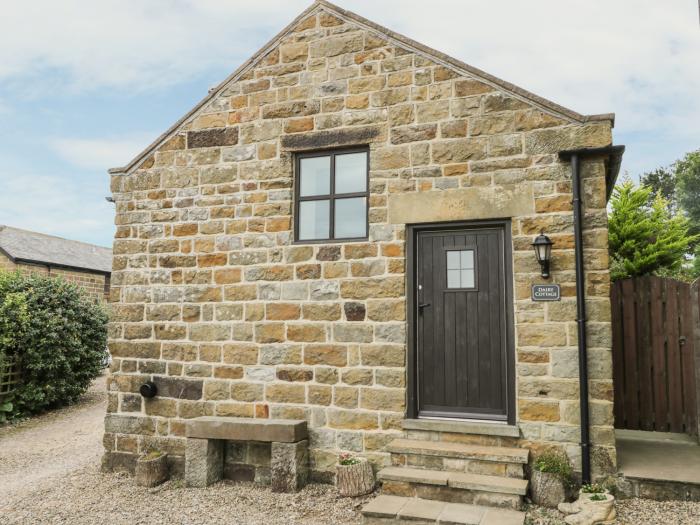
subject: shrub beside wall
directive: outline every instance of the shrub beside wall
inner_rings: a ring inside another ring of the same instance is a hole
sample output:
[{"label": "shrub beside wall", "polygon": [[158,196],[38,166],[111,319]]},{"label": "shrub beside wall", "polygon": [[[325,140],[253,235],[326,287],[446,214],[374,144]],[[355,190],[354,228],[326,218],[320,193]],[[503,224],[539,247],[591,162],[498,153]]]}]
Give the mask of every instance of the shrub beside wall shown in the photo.
[{"label": "shrub beside wall", "polygon": [[3,401],[11,403],[11,410],[5,412],[6,417],[13,418],[25,416],[75,402],[88,388],[92,380],[99,375],[105,354],[107,330],[107,313],[101,305],[92,301],[75,285],[58,278],[51,278],[34,275],[28,276],[0,271],[0,366],[14,357],[19,357],[20,381],[9,398]]}]

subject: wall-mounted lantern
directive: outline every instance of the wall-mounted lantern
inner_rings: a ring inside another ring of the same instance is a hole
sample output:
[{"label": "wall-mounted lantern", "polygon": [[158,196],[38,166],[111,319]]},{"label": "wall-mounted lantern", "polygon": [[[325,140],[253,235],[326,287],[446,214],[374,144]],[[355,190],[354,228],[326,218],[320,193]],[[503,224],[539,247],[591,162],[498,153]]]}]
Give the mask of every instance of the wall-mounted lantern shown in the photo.
[{"label": "wall-mounted lantern", "polygon": [[532,244],[537,258],[537,260],[541,267],[541,274],[543,278],[550,278],[550,270],[551,251],[553,243],[542,231],[539,236],[537,236]]}]

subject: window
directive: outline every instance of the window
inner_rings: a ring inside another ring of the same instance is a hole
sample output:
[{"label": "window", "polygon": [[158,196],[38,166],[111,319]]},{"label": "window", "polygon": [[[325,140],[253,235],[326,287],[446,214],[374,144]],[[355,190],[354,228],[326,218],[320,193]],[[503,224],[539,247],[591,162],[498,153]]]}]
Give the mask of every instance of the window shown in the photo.
[{"label": "window", "polygon": [[368,200],[368,150],[365,148],[332,152],[302,154],[297,156],[296,169],[296,201],[295,228],[297,241],[347,240],[362,240],[367,238],[368,220],[367,212]]},{"label": "window", "polygon": [[462,250],[447,250],[447,289],[461,288],[471,289],[475,288],[475,258],[473,249],[466,249]]}]

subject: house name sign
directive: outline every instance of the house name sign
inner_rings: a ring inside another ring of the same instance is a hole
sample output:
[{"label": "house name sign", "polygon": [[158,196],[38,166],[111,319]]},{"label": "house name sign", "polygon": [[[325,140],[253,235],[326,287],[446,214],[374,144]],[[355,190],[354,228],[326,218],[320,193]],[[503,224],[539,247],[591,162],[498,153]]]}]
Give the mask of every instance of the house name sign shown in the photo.
[{"label": "house name sign", "polygon": [[548,284],[546,285],[532,285],[531,294],[531,299],[534,301],[561,301],[561,289],[559,284]]}]

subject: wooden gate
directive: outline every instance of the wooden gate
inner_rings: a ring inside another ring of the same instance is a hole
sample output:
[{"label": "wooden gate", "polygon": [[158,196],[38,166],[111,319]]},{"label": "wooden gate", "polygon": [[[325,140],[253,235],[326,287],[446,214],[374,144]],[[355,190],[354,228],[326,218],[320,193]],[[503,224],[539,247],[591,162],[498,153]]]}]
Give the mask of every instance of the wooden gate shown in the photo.
[{"label": "wooden gate", "polygon": [[698,283],[692,285],[671,279],[652,276],[644,276],[614,282],[611,291],[613,340],[614,413],[616,428],[663,432],[698,434],[698,417],[695,349],[698,344],[695,338],[700,323]]}]

